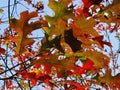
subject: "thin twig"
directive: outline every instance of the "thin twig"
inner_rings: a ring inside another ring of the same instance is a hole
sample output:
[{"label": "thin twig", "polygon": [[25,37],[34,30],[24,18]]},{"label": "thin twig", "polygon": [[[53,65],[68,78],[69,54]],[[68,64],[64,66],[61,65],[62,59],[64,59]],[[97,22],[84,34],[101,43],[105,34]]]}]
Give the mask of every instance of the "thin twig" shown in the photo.
[{"label": "thin twig", "polygon": [[45,37],[29,37],[29,39],[36,39],[43,38]]},{"label": "thin twig", "polygon": [[[114,70],[113,68],[114,72],[114,76],[115,74],[115,68],[116,64],[114,59],[116,58],[112,55],[111,57],[113,64]],[[109,43],[110,42],[111,42],[110,38],[107,31],[105,30],[106,35]],[[110,50],[113,55],[114,53],[112,47],[110,47]]]},{"label": "thin twig", "polygon": [[[15,78],[17,77],[13,77],[19,74],[17,73],[15,73],[15,74],[9,77],[1,78],[0,79],[1,80],[6,80]],[[30,65],[26,68],[28,69],[33,65]],[[25,70],[23,70],[18,71],[21,72]],[[10,69],[10,71],[11,71],[11,70]]]},{"label": "thin twig", "polygon": [[[4,7],[0,7],[1,8],[8,8],[8,6],[2,6]],[[13,4],[9,5],[10,7],[15,5]],[[16,2],[15,4],[17,4]]]},{"label": "thin twig", "polygon": [[[4,63],[6,68],[9,69],[8,65],[6,64],[5,60],[2,56],[0,53],[0,55]],[[17,83],[21,89],[22,90],[23,90],[20,84],[16,78],[14,78]],[[11,70],[8,72],[10,72],[12,76],[14,76],[13,72]]]},{"label": "thin twig", "polygon": [[23,4],[18,1],[19,4],[23,6],[27,9],[29,10],[29,8],[28,8]]},{"label": "thin twig", "polygon": [[5,71],[0,73],[0,75],[7,72],[8,71],[12,70],[17,67],[31,60],[29,59],[16,65],[11,68],[10,68]]},{"label": "thin twig", "polygon": [[13,16],[13,14],[15,7],[17,3],[16,0],[14,0],[14,3],[12,11],[11,16]]}]

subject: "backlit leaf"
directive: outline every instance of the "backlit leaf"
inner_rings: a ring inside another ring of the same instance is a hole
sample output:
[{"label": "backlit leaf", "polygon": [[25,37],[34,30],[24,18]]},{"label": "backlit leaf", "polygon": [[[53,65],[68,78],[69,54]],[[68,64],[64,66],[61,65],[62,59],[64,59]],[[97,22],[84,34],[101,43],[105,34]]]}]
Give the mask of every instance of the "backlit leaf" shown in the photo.
[{"label": "backlit leaf", "polygon": [[120,82],[120,74],[115,75],[117,76],[112,76],[111,74],[111,70],[107,70],[104,76],[99,78],[101,79],[100,80],[102,84],[103,82],[105,87],[105,84],[110,86],[110,88],[115,88],[115,87],[119,89],[120,89],[120,84],[119,86]]},{"label": "backlit leaf", "polygon": [[81,14],[83,14],[85,16],[91,16],[91,13],[90,15],[89,10],[90,6],[94,5],[98,5],[103,1],[101,0],[82,0],[82,1],[84,5],[84,6],[83,10],[81,10],[78,8]]},{"label": "backlit leaf", "polygon": [[[106,10],[103,10],[100,12],[99,13],[97,16],[97,19],[98,17],[100,21],[103,22],[110,24],[112,22],[120,24],[120,18],[119,20],[120,16],[119,17],[120,13],[120,9],[119,7],[120,5],[120,1],[118,0],[113,0],[113,3],[109,5],[109,6],[104,9]],[[114,11],[114,15],[113,13]],[[105,15],[106,14],[108,15]]]},{"label": "backlit leaf", "polygon": [[108,67],[109,59],[109,57],[108,57],[102,53],[97,51],[88,51],[84,53],[85,57],[90,59],[94,62],[95,66],[99,68],[104,67]]},{"label": "backlit leaf", "polygon": [[6,80],[5,82],[7,89],[10,88],[11,84],[12,86],[12,81],[10,80]]},{"label": "backlit leaf", "polygon": [[[68,4],[73,0],[61,0],[57,1],[53,0],[50,0],[49,3],[49,7],[54,11],[55,15],[53,17],[47,16],[46,15],[46,20],[50,23],[50,27],[48,28],[44,28],[45,31],[48,32],[50,36],[55,35],[60,36],[58,35],[62,35],[63,37],[64,33],[64,30],[68,29],[67,28],[67,20],[71,17],[73,17],[73,13],[72,15],[71,11],[67,10],[68,6]],[[58,7],[60,8],[55,8]]]},{"label": "backlit leaf", "polygon": [[[41,28],[45,26],[47,26],[47,22],[43,20],[39,20],[35,22],[33,22],[29,24],[28,23],[29,20],[34,17],[37,17],[38,13],[37,12],[33,12],[29,13],[28,11],[25,11],[20,14],[20,19],[19,20],[15,19],[11,19],[10,28],[11,28],[17,32],[19,34],[15,37],[10,37],[11,40],[16,43],[17,47],[15,49],[16,54],[20,54],[24,52],[25,50],[25,46],[28,45],[32,45],[34,41],[33,39],[29,39],[28,36],[33,30]],[[27,18],[26,16],[27,14]]]},{"label": "backlit leaf", "polygon": [[3,13],[4,10],[0,8],[0,13]]},{"label": "backlit leaf", "polygon": [[[51,67],[53,67],[51,66],[56,67],[58,76],[61,77],[67,76],[67,70],[69,70],[71,68],[75,68],[76,67],[75,64],[75,57],[71,57],[68,59],[58,60],[58,56],[54,55],[50,55],[44,56],[45,55],[41,56],[41,59],[37,60],[32,60],[33,63],[37,63],[36,62],[40,64],[45,66],[46,70],[49,70],[49,72]],[[47,69],[46,67],[47,65]]]},{"label": "backlit leaf", "polygon": [[[71,26],[73,29],[73,33],[76,32],[77,32],[75,29],[78,28],[77,31],[78,29],[78,33],[81,35],[84,33],[85,34],[89,34],[93,36],[98,36],[98,33],[92,28],[96,25],[96,21],[92,18],[87,20],[84,16],[80,15],[79,17],[75,17],[73,20],[75,21],[71,24],[73,24],[77,27],[75,28],[73,27],[75,26]],[[82,31],[79,31],[80,30]]]}]

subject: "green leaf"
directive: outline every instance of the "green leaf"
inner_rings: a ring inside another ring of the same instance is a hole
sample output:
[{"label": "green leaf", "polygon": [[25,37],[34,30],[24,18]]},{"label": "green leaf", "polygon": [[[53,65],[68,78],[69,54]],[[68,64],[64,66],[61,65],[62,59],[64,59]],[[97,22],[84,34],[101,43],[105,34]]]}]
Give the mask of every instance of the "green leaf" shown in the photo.
[{"label": "green leaf", "polygon": [[[68,4],[73,0],[59,0],[58,2],[54,0],[49,0],[49,5],[48,6],[55,12],[55,16],[53,17],[46,16],[48,17],[46,17],[48,21],[49,19],[50,23],[53,23],[59,19],[63,18],[66,19],[68,19],[65,17],[69,17],[71,16],[67,16],[71,14],[71,11],[67,10],[68,6]],[[58,7],[60,8],[57,8]]]},{"label": "green leaf", "polygon": [[[67,28],[66,25],[67,27],[67,21],[68,19],[73,17],[74,16],[72,12],[73,11],[67,10],[68,6],[68,4],[73,0],[59,0],[58,2],[54,0],[50,0],[49,3],[48,7],[49,6],[54,12],[55,14],[56,15],[52,17],[50,16],[46,16],[46,19],[50,25],[50,27],[48,28],[44,28],[45,32],[47,32],[50,36],[54,35],[54,34],[58,36],[61,35],[63,36],[64,34],[64,30],[68,29]],[[57,8],[58,7],[60,8]]]}]

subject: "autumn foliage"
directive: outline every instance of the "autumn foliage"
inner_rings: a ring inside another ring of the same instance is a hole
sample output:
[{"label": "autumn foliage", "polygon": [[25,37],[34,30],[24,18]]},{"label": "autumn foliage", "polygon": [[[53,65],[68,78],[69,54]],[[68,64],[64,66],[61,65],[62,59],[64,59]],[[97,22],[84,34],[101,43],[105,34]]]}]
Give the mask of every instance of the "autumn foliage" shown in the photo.
[{"label": "autumn foliage", "polygon": [[[26,10],[20,13],[20,17],[18,18],[10,16],[11,12],[8,12],[9,15],[8,20],[9,26],[4,29],[4,34],[1,34],[0,39],[0,80],[5,83],[1,86],[1,90],[12,90],[16,89],[27,90],[31,90],[37,86],[41,86],[48,90],[55,90],[55,88],[58,90],[105,90],[103,89],[110,90],[120,90],[120,78],[119,65],[118,63],[120,51],[118,50],[114,52],[113,47],[115,47],[110,38],[109,34],[116,34],[115,38],[120,42],[119,30],[120,24],[120,0],[113,0],[111,3],[107,0],[82,0],[80,5],[76,9],[76,4],[74,4],[72,0],[49,0],[48,7],[55,12],[53,16],[47,15],[41,16],[41,12],[44,8],[44,4],[40,1],[35,4],[30,0],[24,0],[24,2],[36,9],[30,13],[28,10]],[[35,38],[28,37],[36,30],[39,29],[44,33],[44,37],[36,37],[39,42],[35,44]],[[0,25],[4,24],[4,20],[0,19]],[[33,48],[36,44],[37,51]]]}]

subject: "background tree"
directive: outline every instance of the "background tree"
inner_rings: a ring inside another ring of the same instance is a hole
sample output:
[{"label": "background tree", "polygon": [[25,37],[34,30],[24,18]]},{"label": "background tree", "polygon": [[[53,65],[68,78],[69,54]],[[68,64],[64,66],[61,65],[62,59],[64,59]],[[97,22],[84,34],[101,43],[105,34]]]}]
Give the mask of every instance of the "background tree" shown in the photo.
[{"label": "background tree", "polygon": [[[14,0],[13,5],[10,0],[8,0],[8,4],[7,8],[8,12],[5,14],[3,9],[7,7],[1,7],[0,10],[1,16],[7,14],[7,20],[1,17],[0,20],[1,27],[7,22],[9,27],[4,28],[4,32],[0,35],[0,78],[2,85],[0,86],[1,90],[9,89],[7,90],[14,89],[18,89],[25,90],[29,89],[31,90],[38,86],[41,86],[48,90],[52,90],[56,89],[61,90],[80,90],[93,89],[97,90],[102,89],[120,89],[119,82],[120,82],[119,61],[120,33],[119,35],[120,15],[120,0],[112,0],[114,1],[106,0],[82,0],[79,5],[75,3],[71,0],[50,0],[48,5],[53,15],[42,14],[46,5],[41,1],[35,2],[35,0]],[[44,33],[44,37],[34,37],[30,36],[36,29],[40,29]],[[20,5],[25,7],[26,11],[21,11],[19,16],[17,13],[17,6]],[[33,7],[33,11],[29,11],[29,7]],[[37,43],[36,44],[35,39],[37,39]],[[25,6],[27,2],[28,6]]]}]

